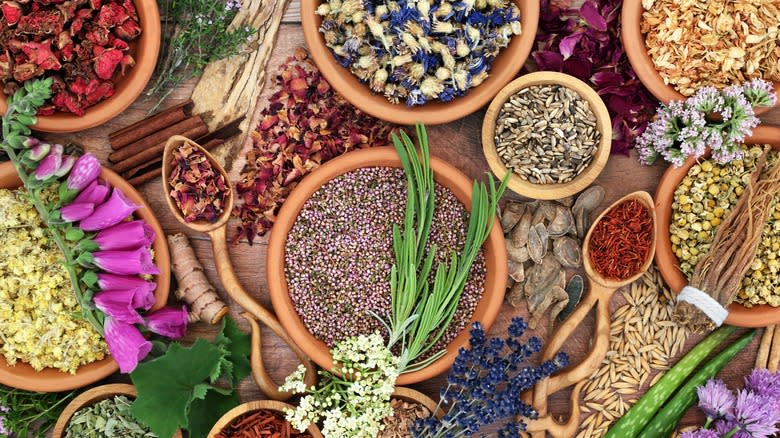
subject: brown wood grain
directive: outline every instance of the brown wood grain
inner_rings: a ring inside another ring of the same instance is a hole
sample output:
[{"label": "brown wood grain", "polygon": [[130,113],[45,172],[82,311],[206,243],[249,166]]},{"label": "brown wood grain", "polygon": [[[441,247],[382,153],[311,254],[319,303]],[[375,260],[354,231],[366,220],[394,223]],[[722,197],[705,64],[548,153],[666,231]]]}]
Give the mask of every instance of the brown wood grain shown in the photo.
[{"label": "brown wood grain", "polygon": [[[485,180],[488,167],[481,150],[480,129],[484,113],[483,109],[463,119],[444,125],[430,127],[431,153],[446,160],[473,178]],[[242,311],[227,295],[217,276],[210,243],[206,236],[187,229],[178,222],[168,210],[160,179],[156,178],[139,188],[167,233],[183,232],[190,237],[194,248],[204,267],[206,276],[216,287],[223,300],[230,304],[232,316],[244,330],[249,331],[249,324],[239,315]],[[637,190],[646,190],[652,194],[665,167],[661,164],[650,167],[640,165],[634,153],[630,156],[614,155],[610,157],[603,172],[596,182],[606,188],[606,196],[602,208],[627,193]],[[266,308],[271,309],[265,277],[265,255],[267,238],[259,238],[252,247],[245,240],[229,248],[236,274],[241,283]],[[105,163],[111,150],[108,140],[108,134],[143,119],[153,102],[142,98],[116,118],[105,125],[75,134],[54,135],[40,134],[50,140],[79,143]],[[277,67],[293,53],[294,48],[304,44],[298,21],[299,1],[293,0],[283,21],[277,42],[267,69],[269,82],[273,81]],[[279,338],[264,327],[262,339],[267,362],[272,365],[269,371],[274,380],[280,381],[297,366],[298,360]],[[731,387],[740,387],[743,377],[753,365],[758,345],[758,337],[720,374]],[[587,317],[565,345],[565,350],[578,360],[591,342],[594,323],[592,314]],[[491,332],[502,336],[512,317],[528,315],[525,308],[514,308],[505,303]],[[264,398],[250,376],[241,383],[239,390],[242,402]],[[568,391],[562,391],[551,398],[549,410],[556,415],[565,415],[569,412]],[[436,398],[446,379],[441,376],[412,387]],[[194,87],[194,81],[190,81],[174,92],[163,106],[171,106],[185,101]],[[190,328],[187,340],[203,337],[213,338],[216,329],[204,323],[195,323]],[[229,170],[231,179],[235,181],[244,163],[244,153],[250,145],[248,140]],[[257,117],[271,91],[267,85],[261,93],[259,105],[250,126],[257,124]],[[551,329],[544,323],[529,333],[545,339],[550,337]],[[765,123],[780,125],[780,110],[776,109],[763,117]],[[702,417],[692,409],[683,420],[683,424],[695,424]],[[612,300],[611,311],[624,303],[619,291]],[[232,237],[237,221],[232,218],[227,237]],[[110,381],[127,381],[123,376],[113,376]],[[689,339],[689,346],[700,338]]]}]

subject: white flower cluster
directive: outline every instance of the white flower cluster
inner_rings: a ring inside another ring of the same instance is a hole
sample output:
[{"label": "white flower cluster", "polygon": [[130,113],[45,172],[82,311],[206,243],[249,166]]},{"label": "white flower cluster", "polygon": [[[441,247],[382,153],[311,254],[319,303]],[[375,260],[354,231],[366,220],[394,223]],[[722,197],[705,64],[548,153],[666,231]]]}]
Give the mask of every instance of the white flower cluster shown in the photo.
[{"label": "white flower cluster", "polygon": [[307,387],[304,382],[305,368],[301,365],[295,372],[288,376],[280,390],[297,393],[306,393],[296,409],[286,412],[286,418],[296,429],[303,431],[312,423],[322,420],[322,433],[327,438],[375,438],[383,426],[382,419],[393,413],[390,401],[398,374],[398,360],[384,344],[384,340],[379,333],[349,338],[335,345],[331,350],[335,366],[341,376],[334,375],[327,372],[320,372],[321,381],[318,387]]}]

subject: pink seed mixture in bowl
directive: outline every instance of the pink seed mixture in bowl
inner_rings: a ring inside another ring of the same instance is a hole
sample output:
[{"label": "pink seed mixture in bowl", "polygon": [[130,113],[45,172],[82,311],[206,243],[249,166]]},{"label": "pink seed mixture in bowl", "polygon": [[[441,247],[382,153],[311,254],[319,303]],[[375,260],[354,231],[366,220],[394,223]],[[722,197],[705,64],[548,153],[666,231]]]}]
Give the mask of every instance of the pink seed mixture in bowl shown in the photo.
[{"label": "pink seed mixture in bowl", "polygon": [[[330,346],[347,337],[379,330],[386,334],[382,325],[369,311],[388,317],[391,307],[389,277],[394,260],[392,245],[393,224],[402,225],[406,201],[406,179],[401,169],[382,167],[370,167],[355,170],[335,178],[324,185],[305,203],[287,238],[285,250],[286,275],[291,299],[299,316],[310,333]],[[436,263],[449,261],[453,252],[461,251],[465,243],[468,215],[464,207],[450,191],[437,183],[435,189],[436,203],[429,242],[437,245]],[[481,250],[470,273],[453,320],[432,352],[445,347],[468,323],[483,293],[486,269],[484,257]]]}]

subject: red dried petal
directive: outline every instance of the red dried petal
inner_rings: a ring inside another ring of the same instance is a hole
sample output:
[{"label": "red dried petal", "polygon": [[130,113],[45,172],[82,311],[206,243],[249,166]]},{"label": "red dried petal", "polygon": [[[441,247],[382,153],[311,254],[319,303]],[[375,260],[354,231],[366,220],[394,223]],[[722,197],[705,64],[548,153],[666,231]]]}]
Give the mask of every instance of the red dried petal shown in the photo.
[{"label": "red dried petal", "polygon": [[21,17],[17,25],[17,31],[20,33],[43,36],[46,35],[57,35],[64,29],[65,19],[62,14],[55,10],[41,10],[32,12]]},{"label": "red dried petal", "polygon": [[142,33],[142,29],[137,21],[130,19],[125,21],[119,25],[114,29],[114,33],[120,38],[124,39],[125,41],[129,41],[135,39]]},{"label": "red dried petal", "polygon": [[121,51],[113,48],[110,48],[97,55],[94,62],[94,68],[98,77],[105,80],[111,79],[117,67],[123,59],[124,55]]},{"label": "red dried petal", "polygon": [[15,1],[3,1],[0,8],[7,24],[10,26],[16,25],[21,19],[23,14],[21,5]]},{"label": "red dried petal", "polygon": [[51,40],[46,40],[38,44],[34,42],[23,43],[21,49],[28,57],[28,61],[45,70],[58,70],[61,68],[61,64],[55,55],[51,50]]},{"label": "red dried petal", "polygon": [[108,29],[108,28],[112,28],[126,21],[129,17],[127,12],[123,6],[113,2],[105,4],[100,8],[96,22],[97,26]]}]

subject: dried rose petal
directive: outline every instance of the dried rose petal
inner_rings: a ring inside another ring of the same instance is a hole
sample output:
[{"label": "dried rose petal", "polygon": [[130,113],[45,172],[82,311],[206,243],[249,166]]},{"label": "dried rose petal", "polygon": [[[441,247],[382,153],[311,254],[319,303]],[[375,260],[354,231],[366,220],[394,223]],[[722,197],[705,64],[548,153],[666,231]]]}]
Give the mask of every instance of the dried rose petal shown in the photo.
[{"label": "dried rose petal", "polygon": [[173,151],[173,156],[171,161],[172,169],[168,179],[171,189],[170,196],[174,199],[186,222],[202,220],[213,223],[218,220],[224,211],[226,200],[230,190],[223,175],[216,170],[203,152],[190,144],[185,143]]},{"label": "dried rose petal", "polygon": [[252,243],[256,235],[263,235],[272,227],[278,209],[301,178],[323,163],[348,151],[365,147],[389,145],[389,135],[393,126],[367,115],[354,107],[333,91],[309,58],[305,49],[299,47],[281,68],[276,78],[277,91],[269,98],[268,108],[264,109],[258,126],[251,134],[253,148],[246,153],[247,162],[236,185],[237,200],[233,215],[241,218],[242,223],[234,240],[244,237]]}]

